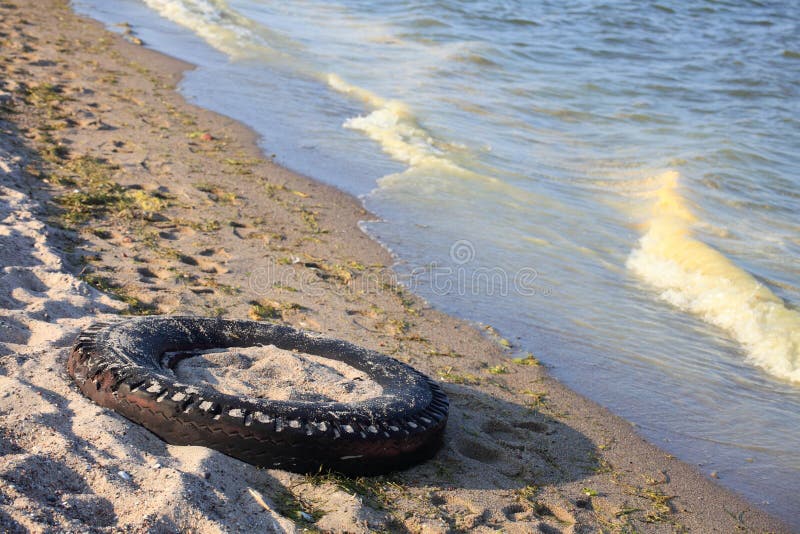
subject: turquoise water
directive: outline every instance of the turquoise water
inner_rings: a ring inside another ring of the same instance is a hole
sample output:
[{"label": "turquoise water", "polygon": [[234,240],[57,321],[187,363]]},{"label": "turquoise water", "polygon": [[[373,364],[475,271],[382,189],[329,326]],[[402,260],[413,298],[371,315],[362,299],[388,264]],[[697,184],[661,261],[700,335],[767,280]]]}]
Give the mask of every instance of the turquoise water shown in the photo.
[{"label": "turquoise water", "polygon": [[781,2],[561,2],[404,0],[389,4],[355,0],[274,2],[265,0],[75,0],[76,8],[111,25],[128,21],[147,45],[198,65],[180,85],[188,99],[247,123],[263,136],[261,145],[282,164],[360,196],[380,220],[363,226],[396,255],[398,277],[438,308],[497,327],[520,351],[533,350],[562,381],[637,424],[646,437],[707,473],[717,470],[721,482],[799,526],[796,502],[800,489],[800,158],[800,4]]}]

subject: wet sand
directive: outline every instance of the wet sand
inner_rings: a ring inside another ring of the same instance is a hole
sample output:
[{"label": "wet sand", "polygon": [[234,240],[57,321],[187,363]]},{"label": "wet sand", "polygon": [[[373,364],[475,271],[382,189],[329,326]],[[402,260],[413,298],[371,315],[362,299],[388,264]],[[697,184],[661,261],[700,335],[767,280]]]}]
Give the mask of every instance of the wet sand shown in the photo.
[{"label": "wet sand", "polygon": [[[631,425],[554,381],[534,357],[511,360],[514,350],[491,329],[467,324],[439,312],[393,283],[390,255],[358,229],[358,222],[371,217],[352,196],[276,166],[258,150],[253,133],[232,120],[187,104],[174,89],[187,65],[143,48],[131,27],[123,38],[73,14],[63,0],[24,1],[0,1],[0,128],[0,523],[2,531],[291,531],[307,528],[328,532],[568,531],[729,532],[738,530],[788,532],[790,528],[715,484],[709,477],[645,442]],[[167,445],[146,430],[84,398],[66,375],[64,364],[75,334],[94,321],[116,314],[192,314],[270,320],[331,335],[382,351],[441,380],[452,402],[445,446],[433,461],[387,477],[351,480],[333,475],[306,476],[256,468],[205,448]]]}]

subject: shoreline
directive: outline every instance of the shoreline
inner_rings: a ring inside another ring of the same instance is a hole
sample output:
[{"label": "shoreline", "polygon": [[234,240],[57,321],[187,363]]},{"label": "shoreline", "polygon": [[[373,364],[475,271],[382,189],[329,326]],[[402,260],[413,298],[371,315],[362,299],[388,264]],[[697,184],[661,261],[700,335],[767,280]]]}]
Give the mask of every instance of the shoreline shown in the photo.
[{"label": "shoreline", "polygon": [[[16,475],[48,471],[56,460],[75,479],[73,495],[91,495],[108,520],[104,528],[147,528],[136,517],[152,517],[149,525],[196,526],[200,531],[231,530],[245,513],[278,530],[304,527],[347,532],[369,527],[405,531],[572,529],[669,531],[754,529],[789,532],[789,528],[640,438],[630,424],[553,380],[532,358],[524,365],[513,364],[496,338],[434,309],[392,283],[391,255],[357,227],[369,215],[354,197],[265,161],[255,131],[230,119],[187,103],[173,88],[189,64],[136,45],[73,13],[62,1],[52,1],[47,14],[20,3],[3,3],[3,30],[21,39],[7,59],[5,92],[16,114],[0,114],[0,120],[28,130],[26,163],[15,172],[21,186],[69,232],[41,230],[65,250],[85,283],[115,295],[134,313],[191,313],[277,320],[365,345],[404,360],[442,382],[453,403],[445,447],[433,461],[404,473],[353,487],[334,477],[308,477],[257,469],[201,447],[167,446],[139,427],[83,398],[63,375],[63,362],[73,335],[93,318],[93,304],[39,317],[40,322],[60,322],[63,334],[55,340],[22,335],[32,325],[20,317],[17,339],[0,338],[4,372],[2,394],[13,408],[0,414],[4,458],[0,460],[1,485],[0,523],[4,528],[92,525],[93,516],[83,517],[47,497],[65,492],[57,480],[33,481],[29,489]],[[42,417],[50,408],[31,411],[32,431],[20,436],[14,410],[21,410],[36,388],[57,392],[82,425]],[[97,427],[107,433],[92,451],[75,454],[75,442],[87,441]],[[257,485],[271,511],[264,510],[245,490]],[[36,374],[37,355],[46,353],[53,370]],[[13,362],[4,357],[28,345],[28,360]],[[180,496],[165,507],[159,483]],[[38,506],[49,511],[40,523],[25,511]],[[50,445],[40,435],[54,431],[67,441]],[[106,313],[120,306],[96,294]],[[215,495],[213,515],[205,510],[207,495]],[[86,468],[88,456],[108,477]],[[67,54],[59,42],[82,42]],[[23,210],[22,197],[7,205]],[[133,447],[122,438],[133,434]]]}]

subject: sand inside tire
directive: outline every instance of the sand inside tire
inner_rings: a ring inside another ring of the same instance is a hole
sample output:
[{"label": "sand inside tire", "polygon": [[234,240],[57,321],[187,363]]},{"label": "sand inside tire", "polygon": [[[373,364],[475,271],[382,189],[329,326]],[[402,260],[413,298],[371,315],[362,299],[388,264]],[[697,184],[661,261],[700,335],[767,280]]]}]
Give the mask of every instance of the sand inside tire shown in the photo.
[{"label": "sand inside tire", "polygon": [[312,355],[285,350],[270,345],[242,348],[218,349],[193,352],[193,356],[180,360],[173,368],[178,381],[190,384],[206,384],[221,393],[253,398],[318,402],[336,401],[349,403],[362,401],[381,395],[383,391],[382,387],[358,369],[339,361]]}]

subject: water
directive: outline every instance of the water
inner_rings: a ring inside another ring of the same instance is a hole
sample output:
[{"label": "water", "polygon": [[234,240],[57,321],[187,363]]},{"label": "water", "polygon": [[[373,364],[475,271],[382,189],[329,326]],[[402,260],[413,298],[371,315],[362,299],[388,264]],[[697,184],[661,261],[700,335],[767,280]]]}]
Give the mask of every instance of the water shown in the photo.
[{"label": "water", "polygon": [[185,77],[180,90],[192,101],[247,123],[263,136],[262,145],[286,166],[359,195],[381,219],[364,227],[397,255],[396,271],[413,289],[444,310],[497,327],[520,350],[532,350],[564,382],[639,425],[646,437],[706,472],[718,471],[723,483],[800,527],[796,505],[800,487],[800,187],[800,4],[788,2],[663,2],[398,0],[390,4],[360,0],[115,0],[75,0],[76,8],[109,24],[130,22],[146,44],[200,66]]}]

